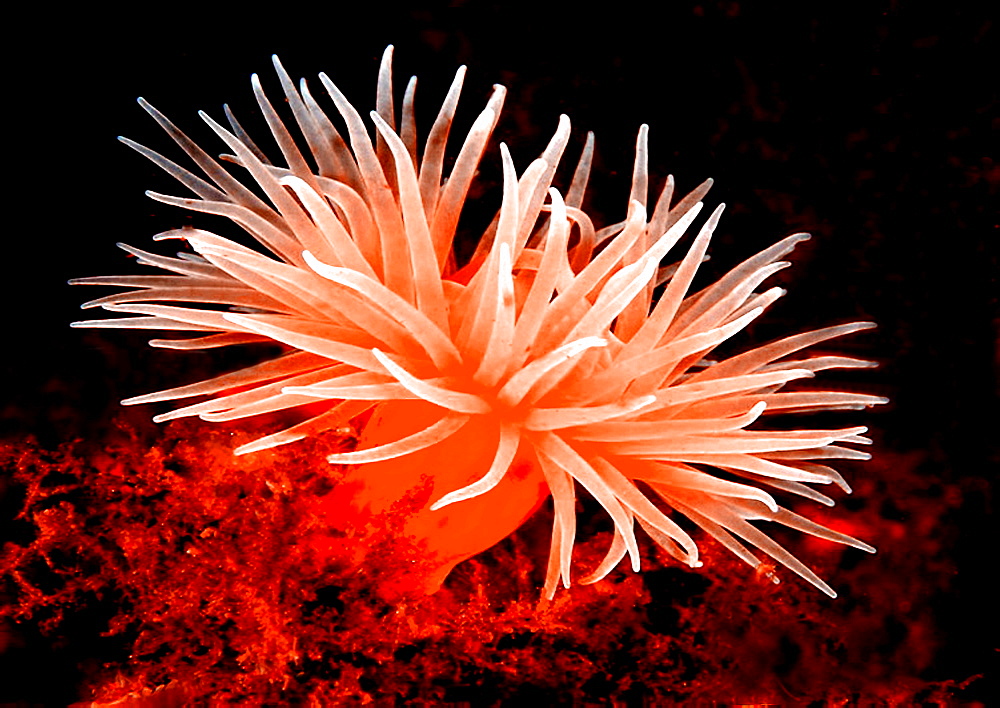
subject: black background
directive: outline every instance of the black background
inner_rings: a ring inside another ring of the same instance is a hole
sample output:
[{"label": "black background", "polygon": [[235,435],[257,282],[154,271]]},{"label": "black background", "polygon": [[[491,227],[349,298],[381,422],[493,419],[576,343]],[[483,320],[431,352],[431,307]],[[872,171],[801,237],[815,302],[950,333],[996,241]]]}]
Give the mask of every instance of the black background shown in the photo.
[{"label": "black background", "polygon": [[[397,84],[418,73],[418,114],[430,121],[458,64],[469,65],[458,129],[467,128],[497,81],[510,89],[498,137],[510,145],[519,171],[538,154],[564,111],[574,123],[573,160],[586,130],[596,130],[598,159],[591,182],[591,207],[609,222],[623,217],[636,130],[643,121],[650,123],[651,172],[676,175],[682,191],[712,175],[717,184],[708,201],[729,204],[707,270],[714,273],[793,231],[808,230],[816,237],[794,254],[795,267],[778,278],[790,292],[754,334],[755,338],[857,319],[878,321],[880,329],[845,343],[845,349],[882,361],[860,389],[892,397],[892,405],[869,416],[878,448],[902,454],[918,450],[927,469],[967,490],[965,506],[952,531],[957,573],[952,602],[939,609],[944,639],[933,678],[959,678],[985,671],[996,642],[985,631],[996,597],[985,578],[997,561],[989,492],[997,470],[997,185],[1000,175],[987,139],[996,116],[995,23],[980,3],[773,3],[716,2],[663,4],[609,3],[590,13],[578,5],[463,2],[396,6],[373,2],[347,11],[334,3],[253,9],[244,5],[208,18],[203,7],[131,16],[98,11],[36,12],[12,33],[21,34],[22,48],[7,59],[6,228],[3,259],[5,333],[0,424],[9,439],[33,433],[46,445],[99,430],[124,397],[181,381],[173,370],[222,365],[146,350],[141,334],[69,330],[79,302],[92,294],[65,285],[69,277],[133,271],[115,241],[149,248],[153,234],[188,222],[188,215],[144,198],[144,188],[179,193],[169,179],[114,139],[120,133],[174,156],[168,140],[133,100],[143,94],[212,152],[217,144],[194,113],[201,108],[219,118],[224,101],[259,135],[248,76],[256,70],[273,96],[278,95],[269,56],[276,51],[294,77],[327,72],[361,111],[373,107],[377,62],[386,43],[395,43]],[[496,177],[496,140],[487,153],[484,180]],[[491,207],[469,210],[472,229],[491,216]]]}]

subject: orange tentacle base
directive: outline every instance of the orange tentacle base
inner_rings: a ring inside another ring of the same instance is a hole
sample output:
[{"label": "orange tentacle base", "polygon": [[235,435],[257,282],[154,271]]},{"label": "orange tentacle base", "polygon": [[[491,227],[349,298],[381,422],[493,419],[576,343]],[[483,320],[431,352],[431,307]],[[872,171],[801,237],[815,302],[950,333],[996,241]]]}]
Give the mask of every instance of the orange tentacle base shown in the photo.
[{"label": "orange tentacle base", "polygon": [[[370,540],[402,511],[402,518],[396,531],[404,543],[412,542],[423,556],[396,577],[383,580],[379,585],[386,597],[436,592],[455,565],[485,550],[507,537],[531,516],[549,495],[549,489],[528,445],[522,445],[505,477],[488,493],[431,511],[430,506],[444,495],[478,480],[488,471],[499,440],[499,423],[488,416],[476,416],[454,435],[440,443],[402,457],[350,467],[332,492],[323,498],[316,511],[320,521],[331,530],[316,541],[316,547],[323,555],[346,550],[356,564],[366,563]],[[424,401],[390,401],[379,405],[362,433],[358,448],[368,448],[397,440],[427,427],[440,417],[440,408]]]}]

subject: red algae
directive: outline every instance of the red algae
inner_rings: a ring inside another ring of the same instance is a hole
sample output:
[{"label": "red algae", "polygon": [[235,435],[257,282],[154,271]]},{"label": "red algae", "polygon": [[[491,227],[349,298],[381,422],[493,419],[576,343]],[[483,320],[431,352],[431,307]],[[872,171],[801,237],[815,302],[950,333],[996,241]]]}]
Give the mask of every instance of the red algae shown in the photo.
[{"label": "red algae", "polygon": [[[1,460],[24,499],[14,540],[3,547],[0,574],[8,602],[1,613],[20,628],[38,628],[54,644],[116,642],[88,671],[79,694],[85,705],[268,704],[499,704],[520,699],[555,705],[598,701],[613,704],[864,702],[871,705],[942,701],[961,692],[962,684],[921,679],[936,656],[933,604],[947,589],[952,570],[937,524],[959,498],[931,476],[911,473],[919,459],[884,457],[879,472],[859,481],[863,494],[851,522],[882,547],[877,563],[857,563],[856,551],[817,542],[820,570],[838,570],[851,590],[834,603],[795,583],[774,584],[764,573],[752,573],[711,542],[705,545],[705,568],[693,573],[652,550],[644,551],[645,574],[616,570],[601,584],[574,587],[543,606],[537,605],[538,537],[546,535],[551,513],[547,504],[515,534],[457,567],[438,594],[388,601],[379,588],[419,566],[427,550],[407,543],[399,533],[434,496],[421,486],[368,521],[365,563],[317,542],[333,493],[351,474],[316,461],[345,445],[337,435],[321,436],[302,445],[235,458],[230,450],[250,434],[175,422],[162,440],[150,446],[127,430],[102,447],[77,442],[50,453],[26,444],[5,446]],[[576,557],[585,568],[597,564],[612,531],[599,525],[588,529]],[[73,618],[110,606],[102,620],[82,628]],[[892,516],[919,518],[902,536],[893,533]]]}]

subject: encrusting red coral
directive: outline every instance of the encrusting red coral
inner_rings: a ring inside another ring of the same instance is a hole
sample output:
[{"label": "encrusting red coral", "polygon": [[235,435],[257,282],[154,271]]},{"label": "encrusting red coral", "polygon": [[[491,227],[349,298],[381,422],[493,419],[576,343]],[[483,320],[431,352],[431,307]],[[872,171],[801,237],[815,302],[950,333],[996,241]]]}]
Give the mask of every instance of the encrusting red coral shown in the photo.
[{"label": "encrusting red coral", "polygon": [[[0,551],[0,589],[9,600],[0,613],[21,627],[40,624],[63,650],[42,652],[55,684],[64,685],[63,704],[84,699],[98,705],[194,705],[207,701],[247,704],[334,705],[355,702],[584,702],[599,696],[625,704],[782,703],[872,701],[898,705],[948,701],[961,687],[954,682],[929,683],[918,678],[934,656],[933,606],[954,575],[939,530],[960,498],[931,474],[914,475],[915,459],[892,458],[879,463],[878,474],[862,484],[863,501],[852,518],[858,532],[874,538],[887,551],[874,563],[859,563],[859,553],[822,540],[809,550],[822,571],[843,575],[847,588],[865,588],[832,603],[806,586],[774,585],[761,575],[733,583],[738,561],[717,543],[704,543],[705,568],[695,572],[670,564],[667,555],[644,547],[645,573],[614,572],[603,582],[561,593],[544,609],[537,608],[538,545],[552,514],[539,514],[517,534],[458,568],[441,592],[398,604],[379,599],[385,574],[414,560],[388,526],[371,541],[370,564],[353,571],[348,559],[318,557],[309,539],[320,523],[312,511],[330,493],[330,483],[313,465],[314,456],[335,453],[341,441],[324,435],[256,457],[234,458],[228,450],[256,433],[177,421],[153,444],[125,429],[112,439],[72,444],[50,453],[27,445],[0,445],[0,465],[26,497],[17,530]],[[581,562],[598,562],[612,530],[587,521],[588,538],[577,546]],[[79,697],[56,663],[68,646],[87,667]],[[879,513],[889,507],[921,521],[896,534],[897,523]],[[16,649],[2,655],[7,666],[15,667]]]}]

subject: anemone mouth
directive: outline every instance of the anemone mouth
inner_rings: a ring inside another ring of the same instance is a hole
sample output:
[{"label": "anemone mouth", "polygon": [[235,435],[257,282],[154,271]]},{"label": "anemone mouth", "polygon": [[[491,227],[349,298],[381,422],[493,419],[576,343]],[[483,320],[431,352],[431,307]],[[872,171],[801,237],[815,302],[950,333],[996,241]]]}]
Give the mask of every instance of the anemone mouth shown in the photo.
[{"label": "anemone mouth", "polygon": [[275,56],[274,65],[300,139],[298,143],[253,76],[253,91],[283,160],[270,161],[227,109],[228,128],[200,114],[229,150],[230,169],[211,157],[144,100],[139,102],[193,161],[201,176],[138,143],[122,140],[181,182],[194,197],[148,194],[159,202],[229,218],[259,244],[258,250],[207,231],[189,228],[165,232],[156,239],[181,238],[190,249],[172,258],[122,246],[161,274],[83,278],[71,282],[126,288],[84,304],[129,316],[76,322],[74,326],[170,330],[197,335],[188,339],[153,339],[152,346],[197,350],[269,340],[286,346],[284,355],[234,373],[125,400],[126,405],[202,398],[155,418],[160,421],[189,416],[220,422],[327,402],[327,410],[235,450],[244,455],[338,428],[383,402],[417,400],[435,406],[437,420],[400,439],[331,456],[331,463],[361,465],[407,458],[420,450],[445,444],[474,418],[495,421],[496,441],[484,476],[430,500],[429,514],[495,491],[521,448],[530,448],[551,494],[555,517],[544,595],[551,597],[560,581],[569,587],[578,485],[598,501],[614,520],[615,536],[606,559],[583,582],[600,580],[627,555],[639,570],[636,523],[673,557],[693,567],[699,566],[697,544],[661,507],[684,515],[752,566],[762,566],[753,546],[833,597],[833,590],[751,522],[766,520],[873,553],[872,547],[781,508],[767,489],[833,504],[809,484],[849,486],[825,460],[868,457],[849,445],[868,444],[864,428],[777,431],[760,428],[761,417],[776,413],[859,409],[886,402],[878,396],[795,387],[824,369],[869,367],[873,363],[839,355],[790,356],[828,340],[874,326],[862,321],[799,334],[711,362],[708,355],[737,335],[785,293],[779,288],[759,289],[806,234],[794,234],[739,264],[716,282],[692,293],[692,284],[723,211],[721,204],[702,222],[679,262],[665,266],[664,259],[693,228],[712,180],[675,202],[672,176],[650,205],[647,127],[639,131],[626,219],[600,228],[582,207],[595,147],[589,133],[565,197],[552,183],[570,138],[570,121],[563,115],[547,148],[519,174],[507,146],[499,145],[504,190],[497,214],[466,266],[458,267],[454,246],[460,214],[504,102],[505,90],[498,85],[462,143],[445,178],[446,149],[466,70],[459,69],[421,151],[418,147],[414,106],[415,78],[407,85],[397,126],[389,46],[379,72],[373,144],[364,120],[325,73],[319,82],[336,109],[341,127],[321,108],[304,79],[297,87]]}]

